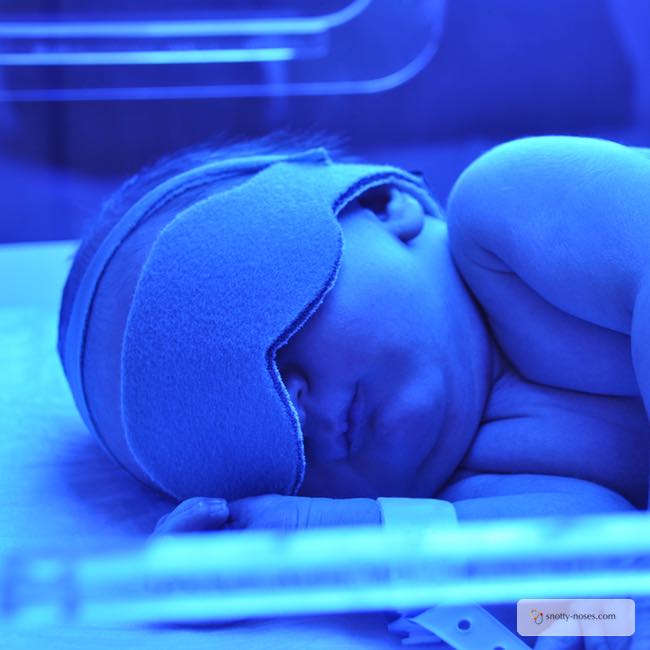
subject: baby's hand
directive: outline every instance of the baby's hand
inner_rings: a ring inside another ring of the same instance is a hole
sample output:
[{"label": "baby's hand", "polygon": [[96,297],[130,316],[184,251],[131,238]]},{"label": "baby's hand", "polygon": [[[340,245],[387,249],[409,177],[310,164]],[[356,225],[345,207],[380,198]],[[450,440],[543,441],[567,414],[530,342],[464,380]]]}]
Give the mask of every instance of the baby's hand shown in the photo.
[{"label": "baby's hand", "polygon": [[207,531],[224,528],[228,522],[229,510],[227,502],[222,499],[195,497],[181,502],[175,509],[160,518],[154,530],[153,535],[173,534],[187,532]]},{"label": "baby's hand", "polygon": [[306,527],[374,524],[379,525],[381,521],[379,506],[375,500],[362,498],[346,499],[335,499],[288,496],[270,494],[234,500],[229,503],[222,499],[197,497],[185,500],[171,512],[160,519],[154,531],[155,535],[214,530],[251,529],[276,529],[293,530]]}]

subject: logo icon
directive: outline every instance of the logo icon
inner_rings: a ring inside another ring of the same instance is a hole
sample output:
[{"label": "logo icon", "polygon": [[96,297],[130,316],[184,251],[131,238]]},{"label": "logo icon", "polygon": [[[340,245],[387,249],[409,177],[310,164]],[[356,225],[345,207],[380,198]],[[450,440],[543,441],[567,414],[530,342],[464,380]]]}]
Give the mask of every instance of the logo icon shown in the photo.
[{"label": "logo icon", "polygon": [[536,609],[531,609],[530,614],[530,615],[536,625],[541,625],[543,621],[543,612],[539,611]]}]

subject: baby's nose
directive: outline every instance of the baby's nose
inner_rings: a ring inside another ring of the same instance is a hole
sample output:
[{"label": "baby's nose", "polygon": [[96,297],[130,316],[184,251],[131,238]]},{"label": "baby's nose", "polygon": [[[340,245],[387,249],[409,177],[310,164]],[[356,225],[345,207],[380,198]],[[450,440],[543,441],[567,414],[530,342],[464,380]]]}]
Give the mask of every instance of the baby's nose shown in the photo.
[{"label": "baby's nose", "polygon": [[284,383],[294,407],[299,417],[301,427],[304,431],[306,418],[305,413],[304,402],[308,386],[307,382],[303,375],[298,370],[286,370],[281,373]]}]

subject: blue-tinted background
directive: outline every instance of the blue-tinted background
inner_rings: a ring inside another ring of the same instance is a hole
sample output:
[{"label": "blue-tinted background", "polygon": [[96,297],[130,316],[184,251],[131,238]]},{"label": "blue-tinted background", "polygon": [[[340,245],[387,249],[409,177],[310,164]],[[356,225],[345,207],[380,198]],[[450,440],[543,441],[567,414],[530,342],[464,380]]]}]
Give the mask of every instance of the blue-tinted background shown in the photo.
[{"label": "blue-tinted background", "polygon": [[[227,137],[253,137],[275,129],[334,131],[347,137],[350,150],[370,159],[423,170],[434,193],[443,201],[460,169],[491,145],[517,136],[547,133],[599,135],[642,146],[650,146],[650,4],[645,0],[449,0],[439,21],[431,10],[435,0],[374,0],[341,36],[330,32],[299,46],[307,53],[290,62],[254,61],[242,64],[42,65],[37,56],[48,48],[65,52],[71,41],[56,44],[39,37],[16,39],[6,32],[0,38],[0,192],[0,241],[33,241],[77,238],[119,181],[166,152],[221,134]],[[296,19],[321,16],[353,5],[352,0],[210,2],[205,0],[82,2],[78,0],[17,0],[0,4],[0,22],[60,25],[68,21],[177,21],[217,19]],[[415,52],[430,47],[432,55],[418,73],[397,75],[393,88],[371,92],[354,83],[405,68]],[[91,51],[119,51],[133,46],[133,39],[98,39],[78,37],[72,46]],[[154,47],[167,51],[204,47],[200,40],[156,39]],[[288,89],[292,78],[303,80],[334,79],[348,84],[319,89],[303,84],[303,92]],[[233,48],[284,45],[269,38],[233,42]],[[217,96],[230,84],[255,89],[246,96]],[[110,89],[99,99],[91,94],[96,88]],[[21,65],[6,55],[19,53]],[[135,47],[152,47],[145,39]]]}]

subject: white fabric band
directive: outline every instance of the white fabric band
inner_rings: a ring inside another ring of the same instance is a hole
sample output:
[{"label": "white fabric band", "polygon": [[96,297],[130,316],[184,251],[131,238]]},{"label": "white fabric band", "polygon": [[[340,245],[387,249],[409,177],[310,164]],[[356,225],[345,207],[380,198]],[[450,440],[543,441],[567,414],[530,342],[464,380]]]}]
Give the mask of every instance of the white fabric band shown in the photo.
[{"label": "white fabric band", "polygon": [[377,500],[380,506],[382,521],[385,528],[409,526],[421,527],[432,524],[438,524],[446,526],[458,526],[458,521],[456,512],[452,503],[444,500],[427,498],[413,498],[379,497]]}]

